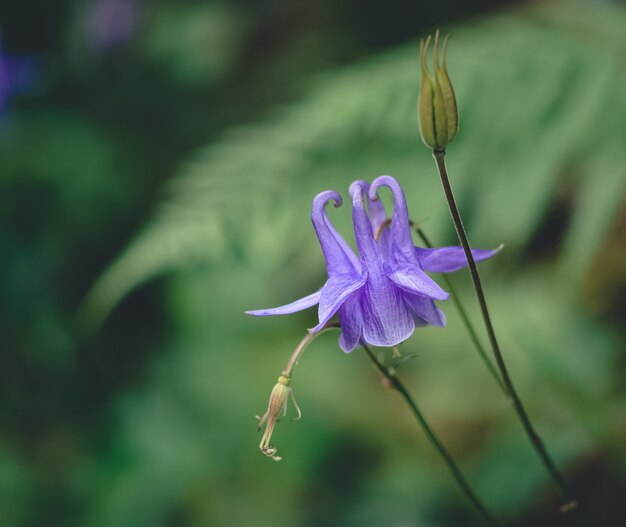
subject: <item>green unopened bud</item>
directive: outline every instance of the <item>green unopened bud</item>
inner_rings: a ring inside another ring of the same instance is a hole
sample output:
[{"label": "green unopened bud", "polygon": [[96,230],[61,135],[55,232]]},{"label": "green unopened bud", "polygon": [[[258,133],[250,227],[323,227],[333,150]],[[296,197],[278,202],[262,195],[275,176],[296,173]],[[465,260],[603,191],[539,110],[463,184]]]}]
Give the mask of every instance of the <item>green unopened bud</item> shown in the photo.
[{"label": "green unopened bud", "polygon": [[290,395],[299,415],[294,419],[298,419],[302,416],[292,391],[290,376],[284,372],[278,378],[278,380],[271,392],[269,400],[268,409],[260,420],[258,427],[260,431],[263,424],[267,424],[259,446],[262,453],[276,461],[283,459],[277,455],[277,450],[274,446],[270,445],[270,440],[275,426],[281,413],[286,416],[288,399]]},{"label": "green unopened bud", "polygon": [[458,130],[458,112],[453,88],[447,72],[446,57],[448,35],[444,40],[442,54],[442,64],[439,63],[439,30],[435,34],[434,51],[434,77],[430,74],[427,62],[428,47],[430,42],[430,37],[420,42],[421,83],[418,101],[418,119],[421,137],[424,143],[434,150],[445,150],[446,146],[455,138]]}]

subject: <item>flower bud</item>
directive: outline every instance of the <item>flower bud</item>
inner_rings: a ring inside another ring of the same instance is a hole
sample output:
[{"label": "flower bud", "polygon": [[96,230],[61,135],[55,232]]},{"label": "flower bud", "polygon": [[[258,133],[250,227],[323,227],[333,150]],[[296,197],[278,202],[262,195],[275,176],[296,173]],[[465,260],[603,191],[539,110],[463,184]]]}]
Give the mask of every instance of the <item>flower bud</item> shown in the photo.
[{"label": "flower bud", "polygon": [[288,399],[290,395],[298,412],[296,419],[300,419],[301,413],[297,404],[290,385],[291,381],[290,376],[284,372],[278,378],[278,380],[271,392],[269,400],[268,409],[260,420],[258,427],[259,431],[265,422],[267,424],[259,446],[262,453],[276,461],[282,460],[280,456],[276,455],[277,449],[269,443],[275,426],[281,413],[286,416]]},{"label": "flower bud", "polygon": [[418,119],[421,137],[424,143],[434,150],[445,150],[446,146],[455,138],[458,130],[458,115],[455,96],[451,82],[448,75],[446,66],[447,36],[444,40],[442,53],[443,57],[440,65],[438,52],[439,44],[439,30],[435,34],[434,51],[434,77],[430,74],[427,63],[428,48],[430,41],[430,37],[420,42],[421,82],[418,100]]}]

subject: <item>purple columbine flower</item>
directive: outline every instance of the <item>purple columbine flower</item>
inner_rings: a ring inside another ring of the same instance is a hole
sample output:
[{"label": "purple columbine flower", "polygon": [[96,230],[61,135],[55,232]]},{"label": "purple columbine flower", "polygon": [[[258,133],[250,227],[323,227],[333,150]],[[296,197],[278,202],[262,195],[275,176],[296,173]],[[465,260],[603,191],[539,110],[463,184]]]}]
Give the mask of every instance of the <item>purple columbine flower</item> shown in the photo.
[{"label": "purple columbine flower", "polygon": [[[326,204],[332,200],[337,208],[343,202],[336,191],[324,191],[314,198],[312,208],[312,220],[327,264],[328,280],[319,291],[282,307],[246,312],[258,316],[281,315],[300,311],[318,304],[319,324],[309,331],[317,332],[337,313],[341,326],[340,346],[346,352],[352,351],[361,340],[374,346],[393,347],[410,337],[416,327],[426,325],[445,326],[445,315],[434,305],[434,300],[447,300],[448,294],[424,271],[449,272],[465,267],[467,263],[461,247],[447,247],[436,249],[422,249],[413,245],[404,191],[392,176],[381,176],[370,185],[364,181],[356,181],[349,187],[353,205],[352,212],[358,257],[335,229],[326,213]],[[382,186],[390,187],[394,197],[394,210],[390,231],[383,230],[378,240],[373,236],[386,219],[384,207],[378,200],[376,192]],[[479,261],[493,256],[497,251],[473,250],[474,258]],[[365,208],[365,200],[368,205],[368,213]]]}]

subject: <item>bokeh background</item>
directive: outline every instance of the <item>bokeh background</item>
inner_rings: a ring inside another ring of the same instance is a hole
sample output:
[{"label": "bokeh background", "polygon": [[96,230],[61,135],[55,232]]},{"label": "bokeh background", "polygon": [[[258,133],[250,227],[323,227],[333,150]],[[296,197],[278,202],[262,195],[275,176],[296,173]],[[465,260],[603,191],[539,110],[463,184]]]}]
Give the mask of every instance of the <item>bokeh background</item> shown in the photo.
[{"label": "bokeh background", "polygon": [[[438,26],[451,33],[448,63],[460,106],[461,131],[448,153],[449,168],[473,244],[484,249],[506,243],[505,251],[481,266],[495,322],[512,375],[531,416],[593,527],[626,525],[623,500],[626,490],[626,13],[623,1],[424,1],[152,0],[24,0],[0,5],[0,525],[5,526],[477,526],[481,524],[397,395],[385,387],[363,353],[342,354],[332,333],[319,337],[295,370],[294,386],[304,419],[279,423],[273,439],[284,459],[279,464],[259,454],[255,415],[264,412],[270,390],[290,353],[315,318],[314,309],[287,317],[260,319],[243,316],[243,310],[280,305],[315,290],[326,279],[323,261],[309,218],[311,197],[329,187],[346,195],[350,181],[392,173],[406,188],[410,214],[440,246],[456,242],[431,157],[420,141],[415,118],[418,39]],[[400,351],[413,357],[399,372],[485,503],[510,526],[574,525],[556,511],[560,502],[514,416],[474,352],[452,305],[446,305],[449,327],[419,329]],[[476,324],[481,323],[465,271],[452,277]],[[352,240],[349,205],[331,213],[345,238]]]}]

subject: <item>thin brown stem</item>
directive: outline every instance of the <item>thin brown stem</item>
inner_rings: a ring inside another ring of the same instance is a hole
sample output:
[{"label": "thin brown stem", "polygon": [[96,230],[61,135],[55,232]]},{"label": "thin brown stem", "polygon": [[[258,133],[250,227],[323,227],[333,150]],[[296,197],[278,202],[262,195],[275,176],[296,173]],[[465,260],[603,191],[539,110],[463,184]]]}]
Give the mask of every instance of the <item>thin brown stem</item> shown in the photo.
[{"label": "thin brown stem", "polygon": [[461,472],[451,455],[447,450],[426,419],[423,415],[412,396],[403,384],[398,378],[394,370],[386,366],[378,359],[370,348],[363,341],[361,345],[367,354],[369,358],[387,382],[400,394],[407,404],[420,425],[432,446],[437,450],[446,464],[461,490],[483,519],[490,525],[494,527],[498,527],[501,525],[491,514],[482,503],[469,484]]},{"label": "thin brown stem", "polygon": [[489,312],[480,277],[454,196],[447,172],[445,161],[445,150],[441,151],[434,150],[433,154],[440,177],[444,192],[459,240],[462,246],[467,259],[472,280],[491,347],[509,399],[519,417],[523,427],[542,463],[550,475],[555,485],[563,497],[567,497],[567,493],[563,478],[547,451],[542,441],[533,426],[514,386],[502,355]]}]

